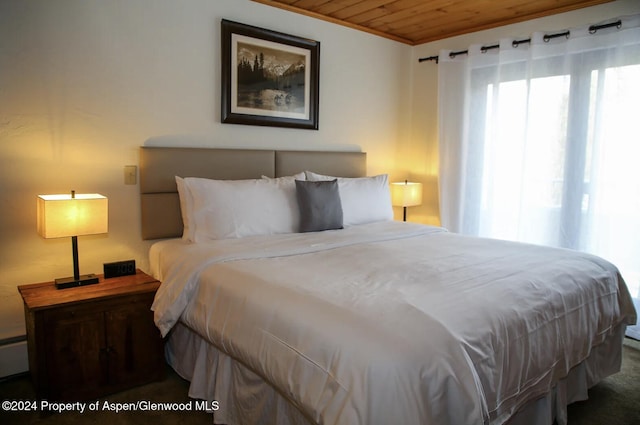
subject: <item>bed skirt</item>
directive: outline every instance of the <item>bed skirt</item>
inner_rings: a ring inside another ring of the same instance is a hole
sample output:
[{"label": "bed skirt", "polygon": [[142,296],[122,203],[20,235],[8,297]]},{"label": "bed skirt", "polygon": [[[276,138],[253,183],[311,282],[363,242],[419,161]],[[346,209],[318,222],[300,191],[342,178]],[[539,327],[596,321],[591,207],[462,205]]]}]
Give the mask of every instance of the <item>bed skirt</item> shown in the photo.
[{"label": "bed skirt", "polygon": [[[179,375],[190,382],[189,394],[191,398],[218,402],[219,410],[213,413],[213,424],[239,425],[244,424],[313,425],[313,421],[305,416],[294,403],[241,363],[223,353],[182,323],[178,323],[168,337],[165,349],[167,361]],[[558,425],[567,425],[567,404],[588,399],[588,389],[606,377],[619,371],[621,366],[622,346],[626,326],[622,324],[601,344],[593,348],[589,357],[575,367],[544,396],[526,404],[508,421],[507,425],[552,425],[556,420]],[[503,425],[496,421],[489,425]]]}]

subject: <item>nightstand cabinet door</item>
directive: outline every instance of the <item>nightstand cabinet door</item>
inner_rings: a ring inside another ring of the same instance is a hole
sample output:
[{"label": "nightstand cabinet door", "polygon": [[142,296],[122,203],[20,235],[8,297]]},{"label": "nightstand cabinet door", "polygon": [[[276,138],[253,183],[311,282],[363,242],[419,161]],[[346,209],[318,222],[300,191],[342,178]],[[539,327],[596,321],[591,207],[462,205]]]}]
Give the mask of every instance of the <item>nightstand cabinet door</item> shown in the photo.
[{"label": "nightstand cabinet door", "polygon": [[108,367],[105,349],[104,315],[102,311],[92,311],[85,309],[69,308],[44,312],[45,331],[46,361],[52,367],[47,367],[47,380],[49,384],[48,393],[65,400],[73,400],[83,396],[91,397],[99,393],[101,387],[108,382]]},{"label": "nightstand cabinet door", "polygon": [[30,368],[38,399],[66,401],[94,400],[99,397],[138,385],[162,379],[165,371],[163,340],[154,323],[151,306],[160,282],[139,270],[137,274],[105,280],[102,276],[99,284],[58,290],[52,281],[17,287],[24,301]]},{"label": "nightstand cabinet door", "polygon": [[151,296],[148,300],[132,303],[119,308],[110,310],[105,313],[106,343],[110,384],[118,388],[139,384],[162,378],[164,367],[164,358],[157,353],[163,353],[163,344],[160,334],[153,321],[153,315],[149,307],[152,301]]}]

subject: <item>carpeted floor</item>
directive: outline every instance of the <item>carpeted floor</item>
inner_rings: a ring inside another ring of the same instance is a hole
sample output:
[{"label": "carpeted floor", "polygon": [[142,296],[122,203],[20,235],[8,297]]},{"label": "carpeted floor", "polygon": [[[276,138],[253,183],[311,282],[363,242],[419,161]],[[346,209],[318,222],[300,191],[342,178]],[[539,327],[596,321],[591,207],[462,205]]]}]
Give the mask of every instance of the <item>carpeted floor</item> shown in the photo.
[{"label": "carpeted floor", "polygon": [[569,425],[640,425],[640,341],[625,338],[623,356],[623,360],[621,372],[607,378],[589,390],[589,400],[582,402],[578,402],[568,406],[568,413]]},{"label": "carpeted floor", "polygon": [[[101,399],[98,411],[89,411],[88,406],[83,414],[78,412],[43,415],[37,412],[7,412],[4,408],[0,410],[0,424],[5,425],[13,424],[62,425],[87,424],[102,425],[180,425],[184,424],[195,425],[212,423],[212,415],[201,409],[187,396],[188,384],[168,368],[167,376],[163,381],[150,384],[112,395]],[[568,408],[569,425],[640,425],[640,342],[626,338],[624,345],[622,372],[608,378],[590,390],[588,401],[573,404]],[[28,376],[23,375],[0,381],[0,401],[4,403],[8,401],[34,401],[34,390]],[[104,401],[115,403],[122,403],[142,401],[153,403],[182,403],[183,409],[191,407],[191,411],[124,411],[116,413],[105,409]]]}]

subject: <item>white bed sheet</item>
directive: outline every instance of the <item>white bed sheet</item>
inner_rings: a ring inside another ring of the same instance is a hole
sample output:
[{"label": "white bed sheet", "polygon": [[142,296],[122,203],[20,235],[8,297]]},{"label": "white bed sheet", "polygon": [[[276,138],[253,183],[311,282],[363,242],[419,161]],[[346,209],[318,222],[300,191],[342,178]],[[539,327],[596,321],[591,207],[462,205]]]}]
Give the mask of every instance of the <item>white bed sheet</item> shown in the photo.
[{"label": "white bed sheet", "polygon": [[151,254],[154,274],[163,282],[153,307],[159,329],[165,333],[179,320],[266,380],[313,422],[336,424],[416,423],[427,424],[503,424],[524,404],[547,393],[622,324],[635,322],[635,312],[626,288],[615,267],[598,257],[572,251],[459,236],[434,227],[389,222],[351,227],[341,231],[248,238],[192,245],[174,241],[154,245]]},{"label": "white bed sheet", "polygon": [[[218,402],[220,409],[213,414],[213,423],[224,425],[273,424],[282,425],[317,425],[307,418],[271,385],[240,362],[223,353],[209,342],[180,322],[171,331],[165,345],[167,361],[180,376],[189,381],[189,396],[196,399]],[[567,425],[567,404],[588,399],[588,389],[606,377],[620,370],[625,325],[621,325],[604,343],[594,347],[589,357],[571,370],[566,377],[558,381],[550,391],[542,397],[529,402],[509,419],[508,425],[551,425],[554,421],[558,425]]]}]

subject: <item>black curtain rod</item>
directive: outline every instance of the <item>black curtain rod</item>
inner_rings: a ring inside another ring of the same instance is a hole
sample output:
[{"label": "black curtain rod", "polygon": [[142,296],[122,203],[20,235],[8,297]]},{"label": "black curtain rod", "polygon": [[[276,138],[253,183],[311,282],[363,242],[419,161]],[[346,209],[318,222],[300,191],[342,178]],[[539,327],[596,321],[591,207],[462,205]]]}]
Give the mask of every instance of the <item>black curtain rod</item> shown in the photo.
[{"label": "black curtain rod", "polygon": [[[595,34],[598,30],[613,27],[621,28],[622,24],[621,20],[619,20],[607,24],[597,25],[591,25],[588,30],[590,34]],[[566,31],[554,34],[546,34],[542,37],[544,42],[548,42],[552,39],[565,36],[568,39],[570,35],[570,31]],[[435,61],[437,65],[439,62],[439,56],[435,55],[418,59],[419,62],[430,61]],[[521,44],[531,42],[531,37],[527,39],[519,40],[514,40],[511,45],[516,48]],[[481,52],[485,53],[489,50],[500,48],[498,43],[493,45],[485,46],[481,46]],[[468,54],[468,50],[449,52],[449,58],[454,58],[459,55],[464,54]]]}]

